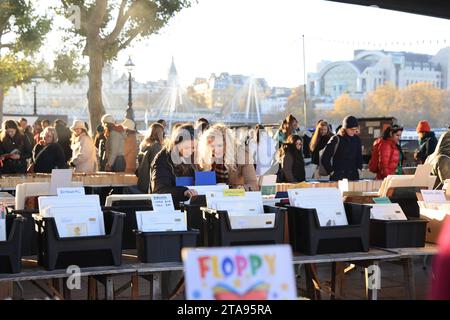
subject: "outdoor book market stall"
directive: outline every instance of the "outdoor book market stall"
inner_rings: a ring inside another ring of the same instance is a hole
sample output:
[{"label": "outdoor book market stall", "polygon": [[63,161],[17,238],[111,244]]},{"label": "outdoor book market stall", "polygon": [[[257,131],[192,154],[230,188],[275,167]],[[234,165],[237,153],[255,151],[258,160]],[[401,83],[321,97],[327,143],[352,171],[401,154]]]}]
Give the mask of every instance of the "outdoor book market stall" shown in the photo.
[{"label": "outdoor book market stall", "polygon": [[[110,195],[103,204],[98,195],[84,194],[84,189],[76,184],[77,175],[70,178],[61,188],[38,195],[38,206],[31,214],[25,215],[26,211],[13,209],[16,202],[11,195],[2,194],[4,230],[0,235],[0,282],[6,296],[12,296],[13,283],[29,281],[50,297],[70,299],[70,292],[65,284],[72,274],[67,268],[74,265],[79,267],[79,277],[88,277],[87,299],[98,299],[97,282],[105,286],[105,299],[114,299],[131,287],[131,298],[138,299],[141,281],[149,281],[149,296],[155,299],[168,298],[164,273],[171,271],[187,272],[191,269],[182,248],[244,248],[248,245],[263,245],[273,249],[289,243],[289,263],[297,276],[305,277],[306,288],[302,289],[296,285],[295,295],[317,300],[325,292],[333,299],[345,298],[345,275],[355,266],[365,269],[366,298],[377,299],[385,262],[399,262],[403,275],[405,298],[414,299],[416,295],[413,260],[418,257],[432,256],[437,253],[436,236],[448,210],[448,195],[443,191],[429,190],[435,181],[426,166],[419,166],[414,175],[401,177],[391,176],[382,181],[362,181],[356,182],[283,184],[270,185],[274,179],[260,179],[262,192],[246,192],[242,189],[230,189],[225,185],[216,184],[212,177],[203,177],[190,182],[200,195],[176,210],[171,196],[162,194],[136,195]],[[330,286],[317,276],[316,265],[331,264]],[[119,277],[129,277],[127,284],[119,286],[115,280]],[[396,198],[396,189],[408,189]],[[37,241],[37,246],[30,248],[30,242]],[[188,297],[195,298],[191,293],[187,286]],[[424,227],[432,221],[432,229]],[[209,181],[210,185],[202,183],[202,179]],[[193,279],[188,275],[187,284]]]}]

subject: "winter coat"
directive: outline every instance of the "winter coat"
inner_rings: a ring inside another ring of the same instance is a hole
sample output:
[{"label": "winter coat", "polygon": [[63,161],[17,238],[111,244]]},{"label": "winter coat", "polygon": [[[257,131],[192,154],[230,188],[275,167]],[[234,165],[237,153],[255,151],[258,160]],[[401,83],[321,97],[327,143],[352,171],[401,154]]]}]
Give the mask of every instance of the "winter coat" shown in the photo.
[{"label": "winter coat", "polygon": [[96,149],[94,144],[92,140],[86,133],[82,133],[80,136],[76,137],[71,146],[72,150],[72,159],[70,160],[75,167],[75,171],[78,172],[91,173],[96,172],[97,168],[97,162]]},{"label": "winter coat", "polygon": [[[338,135],[334,135],[327,144],[321,159],[320,159],[323,166],[330,175],[330,181],[336,181],[344,179],[353,180],[359,180],[359,174],[358,169],[362,169],[362,150],[360,138],[356,135],[352,137],[345,135],[344,136]],[[338,142],[339,138],[339,144],[333,157],[333,155],[336,143]]]},{"label": "winter coat", "polygon": [[288,144],[283,147],[284,151],[283,155],[281,159],[281,169],[280,182],[295,183],[305,181],[305,164],[302,151],[298,151],[294,144]]},{"label": "winter coat", "polygon": [[15,151],[20,154],[20,159],[5,159],[3,162],[3,166],[0,171],[4,174],[27,173],[27,162],[26,160],[30,158],[32,154],[32,146],[28,138],[21,134],[17,133],[14,139],[7,135],[5,137],[0,143],[0,155],[13,153],[11,152]]},{"label": "winter coat", "polygon": [[[173,199],[174,205],[179,208],[179,202],[189,200],[184,194],[188,188],[183,186],[176,186],[176,178],[183,176],[194,176],[194,168],[193,166],[181,164],[177,166],[172,162],[170,151],[163,149],[157,154],[151,165],[150,178],[152,192],[159,194],[171,194]],[[184,168],[180,167],[184,166]]]},{"label": "winter coat", "polygon": [[134,174],[136,170],[137,152],[138,148],[137,144],[136,133],[127,133],[125,141],[124,151],[126,166],[125,172],[128,173]]},{"label": "winter coat", "polygon": [[419,148],[416,150],[417,154],[417,158],[421,163],[425,163],[427,157],[433,153],[435,151],[437,143],[437,140],[434,132],[430,131],[425,134],[423,138],[419,141]]},{"label": "winter coat", "polygon": [[35,173],[51,173],[53,169],[67,169],[68,167],[62,147],[57,143],[51,143],[46,146],[36,145],[34,151],[34,169],[33,169]]},{"label": "winter coat", "polygon": [[162,147],[158,142],[153,142],[152,144],[146,147],[143,151],[143,156],[141,161],[137,170],[137,174],[138,180],[137,185],[139,190],[144,193],[151,193],[150,182],[150,171],[151,165],[156,156]]},{"label": "winter coat", "polygon": [[437,176],[435,187],[441,189],[445,180],[450,178],[450,131],[445,132],[447,133],[442,134],[440,138],[434,153],[429,156],[425,163],[432,164],[432,174]]},{"label": "winter coat", "polygon": [[397,167],[400,160],[400,152],[396,143],[388,138],[388,140],[382,139],[379,148],[378,170],[376,179],[381,180],[390,175],[396,174]]},{"label": "winter coat", "polygon": [[315,148],[311,153],[311,162],[316,165],[319,165],[320,158],[319,153],[322,149],[324,149],[328,142],[330,140],[333,135],[331,134],[327,134],[323,136],[319,136],[317,144]]},{"label": "winter coat", "polygon": [[[105,144],[105,155],[104,159],[105,161],[105,165],[111,165],[112,171],[117,172],[124,171],[125,169],[124,149],[125,139],[125,132],[122,126],[115,126],[110,132]],[[116,163],[116,159],[119,163]]]}]

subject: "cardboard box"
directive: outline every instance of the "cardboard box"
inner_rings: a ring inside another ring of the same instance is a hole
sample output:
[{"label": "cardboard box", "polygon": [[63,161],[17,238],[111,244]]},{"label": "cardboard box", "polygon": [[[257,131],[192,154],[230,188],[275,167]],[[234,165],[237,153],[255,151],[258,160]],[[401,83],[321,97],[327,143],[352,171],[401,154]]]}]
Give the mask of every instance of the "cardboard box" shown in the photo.
[{"label": "cardboard box", "polygon": [[440,232],[442,227],[447,219],[449,219],[450,213],[442,210],[431,209],[425,208],[420,208],[420,218],[428,221],[426,233],[426,242],[437,243]]}]

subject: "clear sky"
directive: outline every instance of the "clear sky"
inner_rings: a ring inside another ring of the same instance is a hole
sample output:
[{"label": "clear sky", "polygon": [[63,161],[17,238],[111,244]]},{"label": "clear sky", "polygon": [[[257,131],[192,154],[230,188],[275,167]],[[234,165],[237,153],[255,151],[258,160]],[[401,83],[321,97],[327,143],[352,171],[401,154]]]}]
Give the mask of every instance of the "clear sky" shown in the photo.
[{"label": "clear sky", "polygon": [[[302,35],[305,35],[306,61],[306,72],[316,71],[316,63],[322,60],[351,60],[354,49],[380,49],[434,54],[441,48],[450,45],[450,20],[441,19],[368,7],[349,5],[319,0],[199,0],[190,7],[181,11],[160,33],[134,45],[120,53],[117,61],[112,65],[121,72],[125,71],[123,66],[130,54],[137,67],[134,74],[138,81],[165,79],[173,55],[183,85],[189,84],[197,77],[209,77],[210,73],[228,72],[234,74],[252,75],[266,78],[270,86],[285,86],[292,87],[303,83]],[[53,0],[39,1],[41,6]],[[50,48],[59,44],[50,41]]]}]

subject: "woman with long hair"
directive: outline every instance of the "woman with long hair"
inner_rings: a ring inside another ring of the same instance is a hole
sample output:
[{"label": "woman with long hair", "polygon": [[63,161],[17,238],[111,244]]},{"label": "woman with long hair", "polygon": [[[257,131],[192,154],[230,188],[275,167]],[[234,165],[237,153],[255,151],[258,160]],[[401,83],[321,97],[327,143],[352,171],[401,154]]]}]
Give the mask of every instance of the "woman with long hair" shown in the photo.
[{"label": "woman with long hair", "polygon": [[231,130],[222,124],[215,124],[203,133],[198,144],[198,161],[200,168],[204,171],[215,171],[216,175],[216,179],[218,183],[225,183],[233,187],[244,186],[245,190],[254,191],[259,190],[253,160],[244,145],[237,143]]},{"label": "woman with long hair", "polygon": [[197,195],[196,190],[189,189],[185,186],[177,185],[177,178],[184,177],[193,177],[196,169],[193,158],[195,148],[194,135],[194,127],[189,124],[183,124],[174,130],[170,138],[165,144],[161,151],[157,154],[151,165],[150,176],[151,189],[153,193],[164,194],[169,192],[172,196],[175,206],[178,207],[180,202],[188,200],[191,197]]},{"label": "woman with long hair", "polygon": [[58,142],[58,137],[56,129],[53,127],[48,126],[43,130],[42,135],[42,140],[34,147],[33,152],[33,158],[34,166],[28,171],[33,171],[36,173],[51,173],[53,169],[64,169],[68,168],[63,148],[61,146]]},{"label": "woman with long hair", "polygon": [[[333,135],[330,129],[328,122],[324,120],[319,120],[318,122],[310,143],[309,148],[311,152],[311,161],[316,167],[320,165],[320,156],[319,154],[321,150],[323,150]],[[314,174],[316,178],[319,178],[320,176],[317,170]]]},{"label": "woman with long hair", "polygon": [[300,182],[305,181],[305,164],[302,151],[303,142],[301,137],[297,135],[290,135],[285,144],[279,150],[279,163],[281,164],[281,168],[279,177],[277,177],[277,182],[284,183],[296,183]]},{"label": "woman with long hair", "polygon": [[278,136],[277,136],[279,144],[280,148],[284,142],[285,143],[289,136],[293,134],[296,134],[299,130],[299,124],[296,118],[291,114],[289,114],[283,121],[278,131]]},{"label": "woman with long hair", "polygon": [[125,119],[122,123],[123,128],[124,127],[126,134],[125,144],[124,149],[124,153],[126,164],[125,172],[128,173],[133,174],[136,172],[137,152],[138,151],[136,131],[136,126],[133,120],[129,119]]},{"label": "woman with long hair", "polygon": [[80,120],[74,120],[73,124],[70,129],[73,132],[72,137],[72,142],[71,146],[72,150],[72,157],[70,161],[70,164],[75,167],[76,172],[92,173],[96,172],[97,168],[97,162],[96,149],[93,141],[89,135],[86,127],[84,122]]},{"label": "woman with long hair", "polygon": [[32,151],[32,147],[31,143],[19,129],[17,121],[12,120],[6,120],[3,124],[1,133],[0,134],[0,155],[3,159],[3,166],[0,171],[4,174],[27,173],[27,159],[31,158]]},{"label": "woman with long hair", "polygon": [[143,193],[151,193],[150,182],[150,170],[151,164],[164,145],[164,128],[161,124],[157,123],[153,123],[150,127],[142,142],[141,143],[138,158],[139,165],[136,174],[138,178],[137,188]]}]

